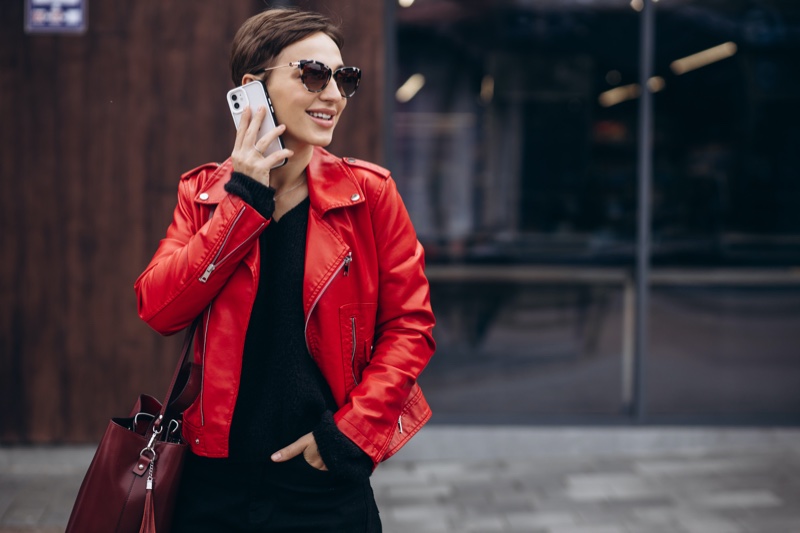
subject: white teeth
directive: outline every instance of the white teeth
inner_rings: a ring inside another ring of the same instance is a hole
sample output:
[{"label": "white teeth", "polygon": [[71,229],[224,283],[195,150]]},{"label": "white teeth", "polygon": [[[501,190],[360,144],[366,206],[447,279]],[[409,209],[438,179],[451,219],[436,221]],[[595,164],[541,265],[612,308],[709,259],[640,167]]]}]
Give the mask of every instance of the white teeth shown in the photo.
[{"label": "white teeth", "polygon": [[330,120],[332,119],[332,115],[314,112],[309,112],[308,114],[313,117],[318,118],[325,120]]}]

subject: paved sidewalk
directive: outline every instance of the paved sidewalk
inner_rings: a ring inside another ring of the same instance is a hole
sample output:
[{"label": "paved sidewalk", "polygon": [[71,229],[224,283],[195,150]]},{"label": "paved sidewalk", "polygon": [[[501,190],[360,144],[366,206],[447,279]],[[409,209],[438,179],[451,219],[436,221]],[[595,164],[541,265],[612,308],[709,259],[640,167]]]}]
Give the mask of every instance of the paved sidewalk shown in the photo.
[{"label": "paved sidewalk", "polygon": [[[397,456],[381,466],[372,478],[386,533],[461,532],[600,533],[800,533],[800,429],[573,428],[533,428],[432,426],[424,430]],[[0,533],[62,532],[79,484],[93,451],[86,447],[0,448]]]}]

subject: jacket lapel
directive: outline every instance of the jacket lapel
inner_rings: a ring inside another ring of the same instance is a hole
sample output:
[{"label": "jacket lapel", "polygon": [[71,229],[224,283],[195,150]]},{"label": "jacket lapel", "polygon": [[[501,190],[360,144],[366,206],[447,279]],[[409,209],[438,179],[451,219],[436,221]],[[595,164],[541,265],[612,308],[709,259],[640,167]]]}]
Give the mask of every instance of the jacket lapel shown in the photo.
[{"label": "jacket lapel", "polygon": [[[325,215],[332,210],[359,204],[365,201],[364,193],[351,172],[340,160],[321,148],[316,148],[307,169],[307,177],[310,203],[303,290],[304,309],[307,320],[316,303],[342,265],[350,249],[333,227],[325,219]],[[218,205],[228,194],[224,188],[232,173],[232,163],[229,158],[216,169],[194,197],[195,202],[212,207]],[[247,262],[252,263],[254,259],[248,256]]]},{"label": "jacket lapel", "polygon": [[339,160],[321,148],[316,148],[307,170],[307,177],[310,203],[303,292],[304,308],[307,322],[316,303],[342,266],[350,248],[332,226],[325,220],[325,216],[330,210],[351,206],[365,201],[364,196],[354,177]]},{"label": "jacket lapel", "polygon": [[323,216],[332,209],[354,205],[365,201],[364,194],[351,171],[344,165],[342,161],[321,148],[316,147],[306,170],[311,207]]}]

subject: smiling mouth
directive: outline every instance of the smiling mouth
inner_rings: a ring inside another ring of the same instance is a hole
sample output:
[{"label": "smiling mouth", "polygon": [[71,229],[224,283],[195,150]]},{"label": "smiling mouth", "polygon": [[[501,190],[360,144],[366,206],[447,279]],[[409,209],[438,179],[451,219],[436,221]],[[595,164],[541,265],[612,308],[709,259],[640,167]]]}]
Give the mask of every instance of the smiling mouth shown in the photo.
[{"label": "smiling mouth", "polygon": [[307,112],[310,116],[316,118],[324,120],[331,120],[333,117],[333,115],[323,113],[313,112]]}]

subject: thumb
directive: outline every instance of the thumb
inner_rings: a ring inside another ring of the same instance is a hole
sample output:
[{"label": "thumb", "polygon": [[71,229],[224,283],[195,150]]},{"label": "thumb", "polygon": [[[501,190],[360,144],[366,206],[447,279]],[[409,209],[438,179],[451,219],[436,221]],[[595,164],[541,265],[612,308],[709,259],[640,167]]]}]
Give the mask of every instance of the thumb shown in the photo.
[{"label": "thumb", "polygon": [[307,446],[305,440],[308,436],[303,436],[295,442],[276,452],[271,456],[271,460],[275,462],[283,462],[293,458],[302,453]]}]

